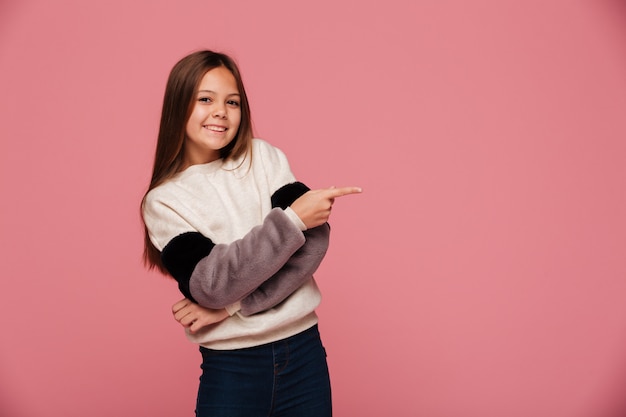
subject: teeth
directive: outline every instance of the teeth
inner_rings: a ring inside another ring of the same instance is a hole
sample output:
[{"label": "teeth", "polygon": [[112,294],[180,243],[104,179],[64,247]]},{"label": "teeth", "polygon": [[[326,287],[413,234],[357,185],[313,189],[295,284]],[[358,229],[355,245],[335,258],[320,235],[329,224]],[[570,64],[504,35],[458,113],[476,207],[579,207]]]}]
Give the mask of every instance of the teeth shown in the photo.
[{"label": "teeth", "polygon": [[211,126],[206,126],[206,128],[212,131],[221,132],[227,131],[225,127]]}]

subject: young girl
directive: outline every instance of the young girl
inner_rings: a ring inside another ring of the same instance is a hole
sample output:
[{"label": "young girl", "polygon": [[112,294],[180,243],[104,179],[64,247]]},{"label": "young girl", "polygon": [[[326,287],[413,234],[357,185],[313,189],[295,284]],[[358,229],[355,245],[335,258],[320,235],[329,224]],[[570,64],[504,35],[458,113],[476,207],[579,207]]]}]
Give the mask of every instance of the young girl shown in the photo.
[{"label": "young girl", "polygon": [[315,309],[320,301],[320,293],[312,276],[326,253],[329,234],[328,218],[335,198],[362,191],[358,187],[331,188],[312,191],[293,177],[284,153],[264,141],[253,138],[249,106],[238,68],[229,56],[211,51],[200,51],[185,57],[174,66],[167,81],[151,184],[142,202],[142,213],[146,231],[144,257],[149,267],[155,267],[174,278],[185,298],[173,306],[174,317],[186,328],[188,339],[200,345],[203,362],[196,407],[196,416],[277,416],[318,417],[331,416],[331,395],[325,351],[320,340]]}]

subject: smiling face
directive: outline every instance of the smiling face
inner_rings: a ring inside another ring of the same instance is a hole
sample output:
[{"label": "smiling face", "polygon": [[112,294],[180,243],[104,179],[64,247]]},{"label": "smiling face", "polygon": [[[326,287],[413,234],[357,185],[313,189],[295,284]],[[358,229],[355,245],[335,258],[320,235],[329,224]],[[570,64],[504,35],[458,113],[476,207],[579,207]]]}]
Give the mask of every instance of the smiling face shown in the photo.
[{"label": "smiling face", "polygon": [[187,122],[184,152],[184,161],[187,166],[211,162],[220,158],[220,150],[228,145],[237,135],[241,119],[240,95],[235,78],[227,68],[221,66],[208,71],[200,81],[194,100],[193,110]]}]

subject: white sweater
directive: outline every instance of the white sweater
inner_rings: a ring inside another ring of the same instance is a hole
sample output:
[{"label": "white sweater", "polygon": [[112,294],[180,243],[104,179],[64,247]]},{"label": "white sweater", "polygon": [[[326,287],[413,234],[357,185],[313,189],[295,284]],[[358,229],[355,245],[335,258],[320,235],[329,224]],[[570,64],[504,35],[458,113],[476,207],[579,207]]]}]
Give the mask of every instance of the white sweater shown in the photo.
[{"label": "white sweater", "polygon": [[182,293],[203,305],[213,308],[227,308],[231,316],[218,324],[206,327],[195,334],[187,333],[189,340],[211,349],[232,349],[250,347],[286,338],[317,324],[315,309],[319,304],[321,296],[312,276],[322,259],[328,246],[328,226],[308,230],[288,205],[303,192],[296,184],[285,155],[278,149],[259,139],[253,139],[252,156],[234,161],[217,160],[210,163],[191,166],[148,193],[142,210],[151,241],[162,254],[164,264],[177,281]]}]

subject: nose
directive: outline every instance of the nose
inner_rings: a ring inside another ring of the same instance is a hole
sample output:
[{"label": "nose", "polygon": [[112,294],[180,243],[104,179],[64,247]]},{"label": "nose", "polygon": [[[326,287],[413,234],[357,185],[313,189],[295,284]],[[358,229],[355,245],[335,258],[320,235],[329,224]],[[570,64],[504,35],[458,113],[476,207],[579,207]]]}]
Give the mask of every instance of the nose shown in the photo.
[{"label": "nose", "polygon": [[222,105],[216,104],[213,110],[213,117],[218,118],[225,118],[226,116],[226,111],[224,106]]}]

